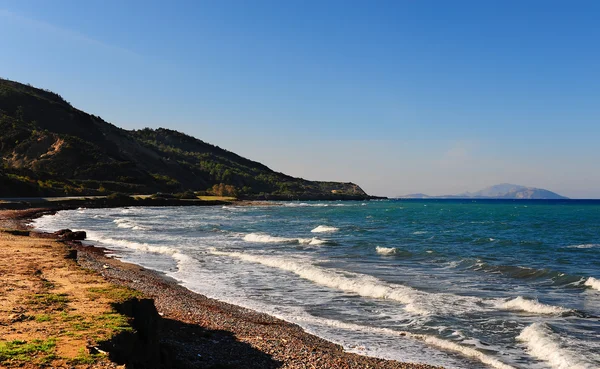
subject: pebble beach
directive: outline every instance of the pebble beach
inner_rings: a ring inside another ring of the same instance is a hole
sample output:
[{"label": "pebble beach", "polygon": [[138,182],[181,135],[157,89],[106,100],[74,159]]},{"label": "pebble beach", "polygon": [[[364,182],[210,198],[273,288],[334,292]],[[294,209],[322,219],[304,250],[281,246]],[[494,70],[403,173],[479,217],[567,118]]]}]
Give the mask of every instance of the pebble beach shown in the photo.
[{"label": "pebble beach", "polygon": [[[345,352],[341,346],[327,341],[304,331],[301,327],[268,315],[206,297],[182,287],[174,280],[158,272],[146,269],[137,265],[123,262],[105,254],[106,249],[82,244],[76,241],[55,241],[52,234],[24,233],[17,236],[3,237],[2,246],[6,251],[15,238],[27,240],[28,247],[35,247],[41,243],[58,251],[50,256],[47,252],[44,257],[55,257],[59,263],[64,257],[65,253],[76,258],[77,267],[87,273],[91,271],[106,282],[114,285],[127,287],[139,292],[145,300],[151,300],[160,318],[152,339],[157,341],[157,349],[161,358],[151,365],[155,367],[200,368],[435,368],[428,365],[385,360]],[[29,219],[48,211],[27,210],[23,211],[4,211],[1,216],[4,228],[17,229],[26,229]],[[118,362],[102,360],[84,365],[68,365],[63,361],[54,362],[55,367],[141,367],[121,358]],[[35,262],[33,253],[27,262]],[[85,308],[91,311],[95,308],[89,306]]]}]

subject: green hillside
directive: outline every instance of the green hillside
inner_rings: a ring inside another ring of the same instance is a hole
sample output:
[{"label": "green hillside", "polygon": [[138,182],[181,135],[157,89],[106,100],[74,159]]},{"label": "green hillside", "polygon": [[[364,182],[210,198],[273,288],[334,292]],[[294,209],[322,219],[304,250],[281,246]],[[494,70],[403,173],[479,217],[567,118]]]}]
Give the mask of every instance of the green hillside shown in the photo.
[{"label": "green hillside", "polygon": [[317,182],[292,177],[273,171],[264,165],[179,132],[163,128],[128,131],[117,127],[96,116],[88,114],[75,108],[58,94],[16,82],[0,79],[0,153],[3,165],[0,174],[0,197],[21,196],[100,195],[117,192],[133,194],[139,193],[199,191],[223,195],[233,195],[244,198],[295,199],[334,199],[367,198],[366,193],[353,183]]}]

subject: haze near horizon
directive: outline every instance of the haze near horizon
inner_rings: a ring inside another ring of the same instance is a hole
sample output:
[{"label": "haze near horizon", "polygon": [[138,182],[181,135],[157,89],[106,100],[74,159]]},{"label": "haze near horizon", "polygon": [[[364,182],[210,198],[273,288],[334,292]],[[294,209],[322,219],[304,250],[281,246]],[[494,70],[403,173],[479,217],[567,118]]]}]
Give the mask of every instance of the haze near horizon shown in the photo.
[{"label": "haze near horizon", "polygon": [[272,169],[310,180],[354,181],[370,194],[392,196],[419,192],[435,195],[462,193],[505,182],[546,189],[573,198],[600,198],[600,123],[600,74],[599,27],[600,4],[590,1],[571,3],[565,1],[443,2],[326,2],[226,1],[218,2],[86,1],[0,1],[0,45],[5,55],[0,60],[0,76],[58,92],[77,107],[126,129],[160,126],[175,129],[268,165]]}]

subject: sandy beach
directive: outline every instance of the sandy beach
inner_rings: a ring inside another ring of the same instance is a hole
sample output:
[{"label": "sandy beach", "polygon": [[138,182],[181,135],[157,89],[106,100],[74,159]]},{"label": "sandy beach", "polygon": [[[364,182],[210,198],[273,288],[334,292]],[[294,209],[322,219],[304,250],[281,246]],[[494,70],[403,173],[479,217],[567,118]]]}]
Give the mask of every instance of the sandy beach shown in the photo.
[{"label": "sandy beach", "polygon": [[[4,367],[65,367],[92,368],[124,366],[132,368],[433,368],[428,365],[403,363],[344,352],[342,347],[305,332],[298,326],[267,315],[205,297],[188,290],[162,274],[106,256],[103,248],[82,245],[78,242],[57,240],[58,236],[32,232],[26,228],[27,220],[49,211],[31,209],[19,211],[2,211],[0,217],[4,231],[0,233],[0,273],[2,277],[0,303],[0,365]],[[24,357],[10,347],[29,347],[36,343]]]}]

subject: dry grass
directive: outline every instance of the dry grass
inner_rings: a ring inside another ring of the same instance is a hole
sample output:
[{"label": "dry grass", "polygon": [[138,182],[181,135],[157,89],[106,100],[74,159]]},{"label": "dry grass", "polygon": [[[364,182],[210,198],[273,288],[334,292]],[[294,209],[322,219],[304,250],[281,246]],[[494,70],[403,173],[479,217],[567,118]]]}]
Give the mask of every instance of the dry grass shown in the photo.
[{"label": "dry grass", "polygon": [[234,197],[220,196],[197,196],[200,200],[207,201],[233,201],[238,200]]},{"label": "dry grass", "polygon": [[81,269],[74,261],[65,259],[65,245],[48,239],[21,236],[17,233],[0,232],[0,318],[0,367],[39,367],[43,366],[60,367],[100,367],[108,358],[103,355],[89,353],[87,348],[108,339],[121,332],[133,330],[127,317],[114,311],[110,304],[141,296],[139,292],[128,288],[113,285],[105,281],[100,275]]}]

